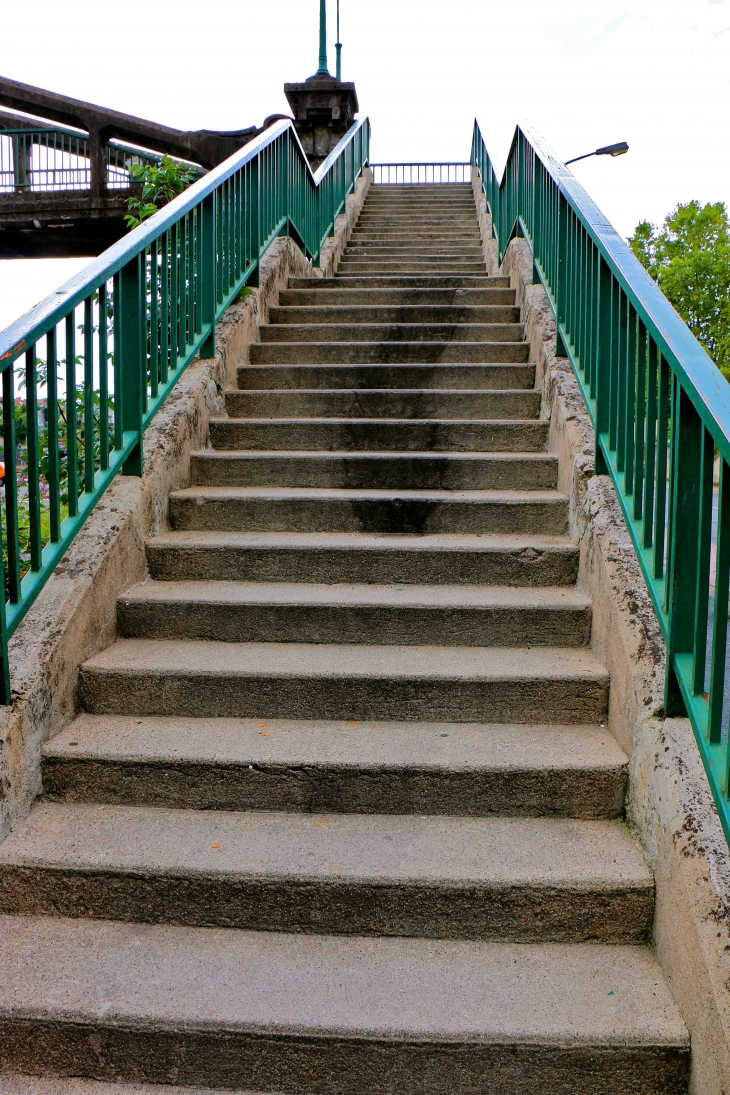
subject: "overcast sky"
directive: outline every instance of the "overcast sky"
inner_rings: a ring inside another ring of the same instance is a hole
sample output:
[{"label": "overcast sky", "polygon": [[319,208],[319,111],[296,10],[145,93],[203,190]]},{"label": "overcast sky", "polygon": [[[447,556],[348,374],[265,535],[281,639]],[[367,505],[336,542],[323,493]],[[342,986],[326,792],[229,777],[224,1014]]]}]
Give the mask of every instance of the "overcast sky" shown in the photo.
[{"label": "overcast sky", "polygon": [[[355,80],[362,112],[371,117],[373,161],[468,160],[473,118],[477,116],[492,156],[502,164],[517,120],[528,118],[565,159],[604,144],[626,139],[632,148],[625,157],[592,159],[574,166],[575,174],[621,233],[627,236],[641,218],[659,221],[679,200],[730,201],[730,144],[728,126],[730,79],[730,0],[364,0],[341,0],[343,78]],[[317,69],[318,0],[127,0],[123,5],[87,0],[0,0],[0,74],[180,128],[241,128],[288,109],[282,88],[284,81],[305,79]],[[85,264],[78,259],[50,262],[0,262],[0,329]],[[335,0],[329,0],[330,70],[334,70]]]}]

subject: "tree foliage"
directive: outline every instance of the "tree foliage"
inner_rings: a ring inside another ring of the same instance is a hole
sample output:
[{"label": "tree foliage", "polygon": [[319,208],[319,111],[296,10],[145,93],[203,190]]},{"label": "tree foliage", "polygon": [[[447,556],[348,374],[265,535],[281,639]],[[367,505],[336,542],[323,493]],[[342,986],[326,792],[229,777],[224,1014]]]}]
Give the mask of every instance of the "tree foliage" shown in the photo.
[{"label": "tree foliage", "polygon": [[629,242],[631,249],[660,287],[726,377],[730,381],[730,224],[724,202],[702,205],[696,201],[678,205],[667,217],[660,228],[645,221],[639,224]]},{"label": "tree foliage", "polygon": [[145,220],[156,213],[159,207],[178,195],[196,178],[196,171],[186,163],[174,160],[165,153],[159,163],[131,164],[130,173],[132,181],[142,184],[141,197],[131,196],[128,202],[129,213],[124,218],[130,229],[134,229]]}]

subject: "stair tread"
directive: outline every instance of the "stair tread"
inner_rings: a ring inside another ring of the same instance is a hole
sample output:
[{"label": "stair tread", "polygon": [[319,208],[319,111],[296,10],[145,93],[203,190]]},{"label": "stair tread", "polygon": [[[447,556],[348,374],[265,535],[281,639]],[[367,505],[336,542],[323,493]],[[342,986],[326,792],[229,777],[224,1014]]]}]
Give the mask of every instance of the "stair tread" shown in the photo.
[{"label": "stair tread", "polygon": [[217,641],[130,639],[117,639],[114,643],[85,662],[82,668],[83,673],[119,673],[143,678],[152,674],[201,674],[208,677],[226,676],[267,678],[300,677],[327,679],[375,680],[386,678],[391,680],[516,681],[541,679],[559,681],[567,677],[584,679],[588,683],[606,686],[608,677],[605,667],[590,649],[565,647],[462,647],[344,644],[273,643],[259,642],[231,643]]},{"label": "stair tread", "polygon": [[154,875],[254,876],[260,878],[343,880],[404,884],[564,887],[580,890],[651,889],[654,881],[639,846],[623,822],[558,818],[489,818],[360,814],[308,814],[303,812],[180,810],[151,807],[46,802],[37,804],[26,819],[0,844],[0,876],[10,868],[106,873],[131,872]]},{"label": "stair tread", "polygon": [[613,737],[604,728],[591,725],[533,725],[306,720],[214,718],[136,717],[120,715],[99,716],[83,713],[42,747],[44,757],[71,761],[88,760],[135,763],[193,763],[220,766],[318,766],[362,769],[366,771],[403,769],[463,772],[541,770],[547,772],[558,770],[623,769],[628,760]]},{"label": "stair tread", "polygon": [[464,585],[417,585],[337,583],[218,581],[172,581],[156,580],[143,582],[128,589],[118,599],[123,605],[143,602],[194,602],[212,604],[247,605],[285,604],[296,605],[399,607],[417,606],[448,609],[471,608],[493,608],[514,609],[537,607],[560,611],[584,610],[590,606],[591,600],[582,592],[570,587],[529,587]]},{"label": "stair tread", "polygon": [[142,1084],[93,1080],[76,1077],[68,1078],[15,1074],[0,1070],[0,1095],[266,1095],[248,1091],[203,1087],[173,1086],[166,1084]]},{"label": "stair tread", "polygon": [[526,490],[504,489],[475,490],[392,489],[356,488],[210,486],[194,486],[171,492],[170,499],[192,499],[199,498],[213,500],[225,498],[298,499],[306,498],[362,501],[367,500],[382,501],[399,500],[418,502],[432,502],[511,503],[515,504],[560,502],[565,503],[568,498],[557,490]]},{"label": "stair tread", "polygon": [[526,461],[549,465],[559,463],[555,453],[539,452],[467,451],[451,450],[447,452],[410,450],[335,450],[241,449],[206,449],[191,453],[192,459],[229,460],[255,460],[268,459],[285,460],[289,459],[302,460],[348,461],[377,462],[414,461],[448,463],[456,464],[465,461],[488,464],[501,463],[518,465]]},{"label": "stair tread", "polygon": [[152,1028],[305,1035],[322,1037],[527,1045],[624,1047],[647,1045],[687,1049],[688,1033],[655,960],[644,947],[561,944],[535,945],[387,938],[349,938],[32,917],[0,917],[4,972],[0,984],[0,1018],[32,1018],[65,1023]]},{"label": "stair tread", "polygon": [[195,546],[222,546],[234,548],[349,550],[433,553],[438,552],[487,552],[502,551],[525,552],[560,551],[575,555],[579,549],[568,536],[500,533],[428,533],[422,534],[325,531],[295,531],[172,530],[159,534],[146,542],[151,545],[160,547]]}]

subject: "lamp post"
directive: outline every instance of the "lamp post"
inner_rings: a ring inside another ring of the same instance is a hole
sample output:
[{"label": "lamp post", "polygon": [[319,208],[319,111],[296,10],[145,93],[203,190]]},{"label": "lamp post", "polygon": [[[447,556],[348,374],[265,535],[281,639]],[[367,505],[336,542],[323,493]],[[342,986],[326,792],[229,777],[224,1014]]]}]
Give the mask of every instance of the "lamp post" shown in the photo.
[{"label": "lamp post", "polygon": [[616,157],[624,154],[629,151],[629,146],[625,141],[602,147],[593,152],[565,161],[566,165],[594,156],[608,155],[612,157]]},{"label": "lamp post", "polygon": [[337,0],[337,40],[335,48],[336,48],[336,78],[340,83],[342,78],[341,67],[341,57],[342,45],[340,41],[340,0]]},{"label": "lamp post", "polygon": [[317,75],[330,75],[328,70],[327,49],[327,28],[326,5],[326,0],[320,0],[320,25],[319,48],[319,66],[317,71]]}]

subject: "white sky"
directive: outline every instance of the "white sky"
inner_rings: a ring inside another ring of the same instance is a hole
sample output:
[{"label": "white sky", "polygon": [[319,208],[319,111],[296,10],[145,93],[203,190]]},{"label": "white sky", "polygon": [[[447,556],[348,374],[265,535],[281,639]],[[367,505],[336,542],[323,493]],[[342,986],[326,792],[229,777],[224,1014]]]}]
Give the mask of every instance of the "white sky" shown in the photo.
[{"label": "white sky", "polygon": [[[730,0],[359,0],[342,0],[343,78],[356,81],[362,111],[371,117],[373,161],[468,160],[473,118],[477,116],[492,156],[502,164],[517,119],[528,118],[565,159],[614,141],[627,140],[632,150],[621,159],[595,158],[574,166],[576,176],[622,234],[628,235],[642,217],[658,221],[680,200],[730,201],[730,145],[727,116],[730,103]],[[310,76],[317,66],[318,0],[126,0],[123,5],[87,0],[0,0],[0,71],[3,75],[181,128],[243,128],[274,112],[289,113],[281,85]],[[0,262],[0,330],[84,264],[83,260]],[[334,72],[335,0],[328,0],[330,68]]]}]

